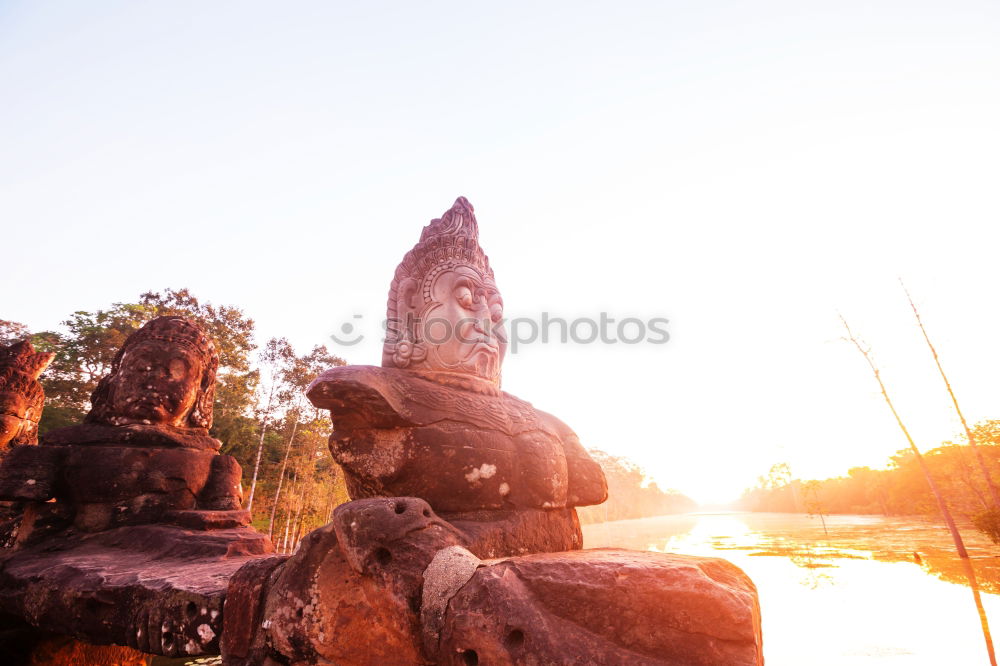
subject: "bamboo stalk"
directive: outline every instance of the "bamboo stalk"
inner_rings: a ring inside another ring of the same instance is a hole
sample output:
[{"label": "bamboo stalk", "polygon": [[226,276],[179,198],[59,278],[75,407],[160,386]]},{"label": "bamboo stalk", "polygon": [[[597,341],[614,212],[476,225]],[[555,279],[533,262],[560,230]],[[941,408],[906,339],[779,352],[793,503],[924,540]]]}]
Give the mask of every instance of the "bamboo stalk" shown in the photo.
[{"label": "bamboo stalk", "polygon": [[918,310],[911,295],[901,280],[899,281],[907,297],[916,319],[917,323],[930,350],[950,397],[955,410],[965,431],[968,441],[988,486],[994,508],[1000,508],[1000,495],[994,482],[974,436],[961,410],[954,392],[941,363],[937,352],[929,337]]},{"label": "bamboo stalk", "polygon": [[[292,514],[293,512],[293,506],[290,502],[286,510],[286,516],[284,534],[281,547],[279,551],[283,553],[287,552],[287,548],[289,537],[289,532]],[[292,485],[290,496],[294,496],[294,492],[298,483],[298,475],[297,470],[293,470]]]},{"label": "bamboo stalk", "polygon": [[251,485],[248,498],[246,509],[252,513],[254,499],[264,444],[265,437],[267,430],[267,420],[273,405],[276,384],[272,383],[266,407],[260,423],[260,433]]},{"label": "bamboo stalk", "polygon": [[302,514],[306,498],[308,486],[308,482],[305,481],[300,484],[301,491],[296,509],[295,516],[292,522],[292,530],[289,545],[290,550],[286,552],[293,552],[298,546],[299,534],[301,527]]},{"label": "bamboo stalk", "polygon": [[974,571],[962,538],[949,509],[933,478],[923,457],[890,399],[878,368],[870,356],[870,349],[865,348],[851,330],[845,318],[841,316],[841,320],[848,334],[848,338],[863,355],[878,382],[882,396],[897,422],[918,462],[928,484],[937,502],[942,515],[950,532],[971,587],[990,661],[991,666],[997,666],[996,656],[985,611]]},{"label": "bamboo stalk", "polygon": [[279,481],[276,489],[269,521],[268,538],[273,537],[273,527],[277,508],[280,497],[290,452],[296,435],[299,423],[298,420],[299,413],[296,411],[292,432],[288,442],[279,476]]}]

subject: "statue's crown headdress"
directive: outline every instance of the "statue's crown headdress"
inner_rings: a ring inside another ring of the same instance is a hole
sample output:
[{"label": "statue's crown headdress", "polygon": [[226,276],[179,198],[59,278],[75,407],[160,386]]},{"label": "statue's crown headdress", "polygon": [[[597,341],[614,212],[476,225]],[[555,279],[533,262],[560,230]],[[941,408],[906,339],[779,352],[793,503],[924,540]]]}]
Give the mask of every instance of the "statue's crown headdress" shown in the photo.
[{"label": "statue's crown headdress", "polygon": [[421,231],[420,244],[425,242],[436,236],[452,236],[468,238],[478,243],[478,226],[472,204],[464,197],[458,197],[452,207],[443,214],[441,218],[434,219]]},{"label": "statue's crown headdress", "polygon": [[150,321],[127,338],[115,360],[115,366],[119,363],[125,351],[130,347],[138,343],[146,341],[162,341],[181,345],[197,353],[205,363],[211,363],[214,358],[217,365],[218,357],[214,341],[206,335],[201,326],[189,319],[178,316],[161,316]]},{"label": "statue's crown headdress", "polygon": [[422,283],[424,296],[429,298],[429,286],[434,276],[444,268],[459,264],[471,265],[481,271],[484,276],[494,276],[487,256],[478,243],[478,226],[472,204],[464,197],[459,197],[450,209],[439,218],[433,220],[423,228],[419,242],[406,254],[396,270],[390,288],[387,313],[390,320],[397,318],[398,290],[402,280],[412,279]]}]

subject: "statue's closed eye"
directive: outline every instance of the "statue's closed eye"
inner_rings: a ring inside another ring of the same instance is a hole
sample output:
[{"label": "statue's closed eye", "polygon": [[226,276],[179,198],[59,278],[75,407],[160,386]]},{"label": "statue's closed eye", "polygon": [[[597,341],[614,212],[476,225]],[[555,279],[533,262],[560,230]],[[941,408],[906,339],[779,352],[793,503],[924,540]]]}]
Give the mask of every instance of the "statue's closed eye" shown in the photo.
[{"label": "statue's closed eye", "polygon": [[471,308],[473,304],[473,294],[470,288],[466,286],[461,286],[456,289],[455,295],[460,305],[465,308]]}]

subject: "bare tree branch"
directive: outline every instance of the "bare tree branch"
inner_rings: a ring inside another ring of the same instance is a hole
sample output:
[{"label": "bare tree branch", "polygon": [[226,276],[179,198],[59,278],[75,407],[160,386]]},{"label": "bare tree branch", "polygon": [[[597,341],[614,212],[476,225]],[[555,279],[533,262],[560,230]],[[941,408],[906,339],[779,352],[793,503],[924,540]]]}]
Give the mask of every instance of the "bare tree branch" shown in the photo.
[{"label": "bare tree branch", "polygon": [[962,538],[949,509],[933,478],[923,457],[890,399],[878,368],[871,355],[870,348],[866,349],[850,328],[845,318],[841,315],[839,316],[848,334],[848,338],[863,355],[879,386],[882,396],[897,422],[918,462],[929,486],[937,501],[939,508],[953,539],[959,556],[963,564],[973,594],[989,656],[991,666],[997,666],[996,658],[987,618],[974,571]]}]

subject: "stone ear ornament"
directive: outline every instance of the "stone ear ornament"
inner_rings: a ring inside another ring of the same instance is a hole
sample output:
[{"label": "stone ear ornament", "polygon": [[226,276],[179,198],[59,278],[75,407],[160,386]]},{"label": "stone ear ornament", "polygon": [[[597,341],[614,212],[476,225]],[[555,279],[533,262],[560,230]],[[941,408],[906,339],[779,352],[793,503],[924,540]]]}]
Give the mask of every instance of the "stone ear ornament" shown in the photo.
[{"label": "stone ear ornament", "polygon": [[214,355],[209,358],[207,365],[203,370],[199,396],[188,418],[189,426],[209,429],[212,425],[213,417],[216,378],[219,362],[218,355]]},{"label": "stone ear ornament", "polygon": [[391,303],[388,322],[391,322],[387,328],[384,355],[391,365],[398,368],[407,368],[413,363],[418,363],[426,358],[426,346],[417,340],[413,328],[416,312],[421,310],[423,304],[418,302],[420,290],[419,282],[412,278],[406,278],[399,281],[390,297]]},{"label": "stone ear ornament", "polygon": [[404,337],[399,342],[395,343],[394,350],[392,354],[392,360],[396,368],[406,368],[413,362],[418,363],[426,358],[427,352],[425,346],[421,343],[416,343],[411,340],[409,332],[404,332]]}]

